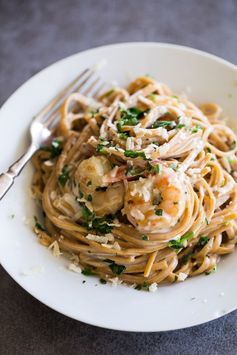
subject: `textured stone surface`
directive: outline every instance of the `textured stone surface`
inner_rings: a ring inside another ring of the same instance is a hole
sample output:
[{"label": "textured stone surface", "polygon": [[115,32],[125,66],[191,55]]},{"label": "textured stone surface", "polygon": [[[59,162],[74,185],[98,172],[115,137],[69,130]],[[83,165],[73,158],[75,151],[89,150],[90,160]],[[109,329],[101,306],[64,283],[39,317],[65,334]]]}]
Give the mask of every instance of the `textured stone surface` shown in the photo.
[{"label": "textured stone surface", "polygon": [[[104,44],[128,41],[161,41],[187,45],[211,52],[227,59],[237,64],[237,0],[205,0],[201,1],[181,0],[144,1],[136,0],[70,0],[32,1],[0,0],[0,104],[2,104],[12,92],[33,74],[57,60],[76,52],[92,47]],[[96,328],[70,319],[51,310],[34,299],[22,289],[0,267],[0,354],[110,354],[188,354],[237,354],[237,311],[213,322],[192,328],[173,332],[143,334],[119,332]]]}]

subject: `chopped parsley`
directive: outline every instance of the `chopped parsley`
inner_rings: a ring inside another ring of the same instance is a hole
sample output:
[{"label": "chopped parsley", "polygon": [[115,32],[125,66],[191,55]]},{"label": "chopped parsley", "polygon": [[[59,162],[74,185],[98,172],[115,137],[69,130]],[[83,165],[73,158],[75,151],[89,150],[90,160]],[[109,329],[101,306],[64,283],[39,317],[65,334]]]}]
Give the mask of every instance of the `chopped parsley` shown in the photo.
[{"label": "chopped parsley", "polygon": [[118,121],[117,123],[117,127],[118,131],[122,133],[123,132],[122,127],[125,126],[134,126],[138,124],[139,122],[139,117],[140,119],[143,114],[143,111],[135,107],[128,109],[122,108],[121,111],[121,117]]},{"label": "chopped parsley", "polygon": [[204,247],[209,241],[209,238],[206,236],[201,236],[198,242],[195,247],[200,248]]},{"label": "chopped parsley", "polygon": [[82,208],[82,218],[87,221],[91,219],[92,219],[93,214],[94,216],[93,212],[90,211],[87,206],[84,205]]},{"label": "chopped parsley", "polygon": [[94,274],[92,268],[88,267],[84,268],[81,272],[82,274],[86,276],[90,276]]},{"label": "chopped parsley", "polygon": [[236,145],[237,143],[235,139],[232,143],[230,148],[233,149],[237,148],[236,147]]},{"label": "chopped parsley", "polygon": [[91,180],[87,182],[87,186],[91,186],[92,185],[92,181]]},{"label": "chopped parsley", "polygon": [[82,207],[82,217],[83,221],[82,225],[88,229],[89,230],[94,230],[98,233],[106,234],[111,232],[112,230],[112,226],[110,225],[113,221],[113,216],[109,215],[104,217],[99,218],[95,216],[95,214],[89,210],[87,206],[86,206],[82,203],[78,202]]},{"label": "chopped parsley", "polygon": [[63,185],[63,188],[66,184],[69,178],[69,172],[68,167],[69,166],[65,165],[62,170],[61,174],[59,175],[58,180],[62,187]]},{"label": "chopped parsley", "polygon": [[35,224],[35,228],[42,231],[46,231],[44,227],[39,223],[37,218],[38,217],[34,216]]},{"label": "chopped parsley", "polygon": [[96,148],[96,152],[100,153],[101,154],[107,154],[106,150],[104,149],[111,146],[111,143],[109,141],[105,141],[104,139],[100,137],[99,140],[99,142]]},{"label": "chopped parsley", "polygon": [[159,164],[153,165],[149,163],[147,165],[147,170],[152,173],[160,174],[161,172],[162,166]]},{"label": "chopped parsley", "polygon": [[156,215],[158,216],[162,216],[163,214],[163,210],[161,209],[157,209],[155,212]]},{"label": "chopped parsley", "polygon": [[212,269],[204,273],[207,275],[211,275],[209,274],[213,273],[217,271],[217,266],[214,266]]},{"label": "chopped parsley", "polygon": [[156,122],[152,124],[151,128],[167,127],[168,127],[172,128],[176,126],[176,123],[173,121],[161,121],[157,120]]},{"label": "chopped parsley", "polygon": [[197,125],[192,129],[192,133],[196,133],[203,128],[199,125]]},{"label": "chopped parsley", "polygon": [[227,157],[228,161],[230,164],[234,164],[236,161],[235,157],[228,157],[228,159]]},{"label": "chopped parsley", "polygon": [[209,153],[213,152],[211,150],[211,148],[207,147],[207,152]]},{"label": "chopped parsley", "polygon": [[40,148],[41,150],[45,151],[50,152],[50,158],[54,158],[60,155],[62,151],[62,141],[58,139],[54,139],[51,143],[51,145],[49,146],[44,146]]},{"label": "chopped parsley", "polygon": [[90,193],[87,197],[87,199],[90,203],[92,200],[92,195]]},{"label": "chopped parsley", "polygon": [[174,249],[179,250],[183,248],[184,246],[184,242],[190,239],[194,236],[194,232],[192,231],[185,233],[183,236],[178,239],[174,240],[171,240],[168,244],[168,246]]},{"label": "chopped parsley", "polygon": [[142,284],[138,284],[135,286],[135,290],[140,290],[138,291],[143,290],[148,291],[149,289],[149,284],[145,282]]},{"label": "chopped parsley", "polygon": [[133,167],[129,166],[128,168],[127,166],[126,175],[129,176],[133,176],[142,175],[140,174],[144,173],[144,169],[140,167]]},{"label": "chopped parsley", "polygon": [[147,235],[142,235],[142,240],[147,241],[149,240]]},{"label": "chopped parsley", "polygon": [[208,243],[209,239],[207,236],[201,236],[198,242],[194,247],[192,251],[189,252],[180,259],[179,263],[182,265],[186,264],[190,258],[194,255],[194,253],[199,251]]},{"label": "chopped parsley", "polygon": [[127,140],[128,136],[129,137],[128,133],[124,132],[120,133],[119,132],[119,137],[124,140]]},{"label": "chopped parsley", "polygon": [[206,217],[205,216],[205,221],[208,226],[210,223]]},{"label": "chopped parsley", "polygon": [[109,225],[112,221],[112,219],[108,217],[103,217],[101,218],[94,218],[92,221],[92,229],[93,229],[98,232],[104,234],[111,233],[112,231],[112,227],[113,226]]},{"label": "chopped parsley", "polygon": [[108,282],[104,279],[100,278],[100,283],[102,284],[106,284]]},{"label": "chopped parsley", "polygon": [[123,265],[116,264],[113,260],[107,259],[103,260],[108,263],[109,263],[109,266],[113,273],[119,275],[125,271],[126,267]]},{"label": "chopped parsley", "polygon": [[153,93],[149,95],[148,98],[153,101],[156,101],[159,96],[159,95]]},{"label": "chopped parsley", "polygon": [[193,251],[190,252],[183,256],[182,257],[179,261],[179,263],[181,266],[187,263],[193,254]]},{"label": "chopped parsley", "polygon": [[144,159],[144,160],[148,160],[148,159],[145,154],[144,152],[138,151],[129,150],[125,150],[124,153],[124,154],[126,157],[135,158],[140,157]]},{"label": "chopped parsley", "polygon": [[180,123],[175,127],[178,129],[180,129],[186,127],[186,125],[181,123]]}]

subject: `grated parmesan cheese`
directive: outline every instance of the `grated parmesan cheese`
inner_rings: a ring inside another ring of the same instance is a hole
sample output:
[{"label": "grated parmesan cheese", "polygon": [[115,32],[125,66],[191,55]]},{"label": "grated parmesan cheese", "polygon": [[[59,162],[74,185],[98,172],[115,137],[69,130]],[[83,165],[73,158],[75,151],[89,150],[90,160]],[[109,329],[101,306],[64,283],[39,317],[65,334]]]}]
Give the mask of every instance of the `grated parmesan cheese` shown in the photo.
[{"label": "grated parmesan cheese", "polygon": [[82,269],[81,271],[81,268],[73,263],[72,263],[70,264],[69,264],[68,268],[69,270],[74,272],[77,273],[81,273]]},{"label": "grated parmesan cheese", "polygon": [[113,278],[108,279],[113,287],[115,287],[123,283],[123,281],[117,277]]},{"label": "grated parmesan cheese", "polygon": [[54,162],[51,160],[46,160],[48,161],[44,161],[44,163],[45,165],[50,167],[54,165]]},{"label": "grated parmesan cheese", "polygon": [[89,234],[85,237],[89,240],[95,241],[102,244],[106,244],[110,241],[113,242],[114,240],[114,236],[110,233],[106,234],[105,236],[101,236],[93,234]]},{"label": "grated parmesan cheese", "polygon": [[156,292],[157,290],[157,283],[152,283],[149,287],[149,292]]},{"label": "grated parmesan cheese", "polygon": [[51,250],[52,250],[53,256],[58,257],[62,254],[60,251],[59,245],[57,241],[55,240],[54,242],[49,245],[48,249]]},{"label": "grated parmesan cheese", "polygon": [[132,137],[128,137],[126,141],[126,150],[133,150],[134,149],[134,145],[133,138]]},{"label": "grated parmesan cheese", "polygon": [[180,272],[178,275],[178,281],[184,281],[187,277],[188,275],[186,273]]}]

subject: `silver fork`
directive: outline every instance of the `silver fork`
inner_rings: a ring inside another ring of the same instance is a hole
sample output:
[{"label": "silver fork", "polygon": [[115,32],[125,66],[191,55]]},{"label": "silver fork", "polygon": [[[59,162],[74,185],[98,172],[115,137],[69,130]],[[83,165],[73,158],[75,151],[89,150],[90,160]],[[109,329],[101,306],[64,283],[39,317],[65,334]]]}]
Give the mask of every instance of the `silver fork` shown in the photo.
[{"label": "silver fork", "polygon": [[81,73],[46,105],[35,117],[30,126],[30,144],[26,152],[15,162],[8,168],[7,172],[0,174],[0,201],[14,183],[14,179],[19,175],[26,164],[37,150],[47,141],[52,134],[52,131],[59,119],[59,109],[66,97],[73,92],[79,92],[91,97],[96,97],[102,89],[104,85],[100,77],[95,75],[97,68],[86,69]]}]

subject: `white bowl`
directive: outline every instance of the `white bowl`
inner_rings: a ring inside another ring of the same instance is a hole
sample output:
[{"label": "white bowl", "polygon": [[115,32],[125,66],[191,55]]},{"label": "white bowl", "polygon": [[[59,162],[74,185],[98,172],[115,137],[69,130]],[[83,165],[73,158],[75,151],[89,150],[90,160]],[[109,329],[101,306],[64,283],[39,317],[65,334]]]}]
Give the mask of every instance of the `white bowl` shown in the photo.
[{"label": "white bowl", "polygon": [[[140,292],[124,286],[112,287],[108,285],[101,285],[97,279],[73,273],[66,268],[67,262],[60,258],[56,258],[45,248],[39,244],[29,225],[24,223],[23,218],[30,218],[37,213],[35,203],[30,197],[29,192],[32,170],[30,164],[17,180],[14,186],[1,202],[0,209],[1,232],[0,237],[0,259],[3,266],[16,282],[32,295],[50,307],[68,316],[81,321],[103,327],[131,331],[156,331],[176,329],[191,326],[212,320],[237,308],[237,257],[236,253],[222,258],[217,273],[188,279],[183,283],[160,287],[156,293]],[[220,58],[189,48],[173,45],[154,43],[126,43],[97,48],[71,56],[48,67],[29,80],[14,93],[2,107],[0,113],[2,128],[0,135],[0,148],[1,154],[0,171],[2,171],[22,153],[27,143],[27,129],[32,118],[48,100],[52,97],[81,70],[105,59],[107,64],[102,71],[105,78],[111,81],[116,80],[121,86],[137,76],[147,73],[166,83],[176,92],[186,92],[192,101],[197,103],[213,101],[221,105],[230,117],[236,117],[237,109],[237,71],[235,66]],[[86,283],[81,283],[86,278]]]}]

